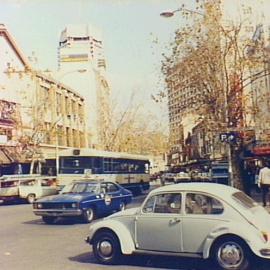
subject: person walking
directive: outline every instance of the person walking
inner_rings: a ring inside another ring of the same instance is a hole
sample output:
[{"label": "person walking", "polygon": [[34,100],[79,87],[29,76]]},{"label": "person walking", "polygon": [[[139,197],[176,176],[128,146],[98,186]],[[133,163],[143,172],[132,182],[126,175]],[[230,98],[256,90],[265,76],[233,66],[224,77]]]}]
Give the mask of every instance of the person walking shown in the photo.
[{"label": "person walking", "polygon": [[263,166],[260,170],[259,173],[258,182],[258,186],[261,188],[262,192],[262,196],[263,206],[265,207],[267,203],[266,201],[266,197],[267,197],[270,185],[270,168],[269,162],[264,162]]}]

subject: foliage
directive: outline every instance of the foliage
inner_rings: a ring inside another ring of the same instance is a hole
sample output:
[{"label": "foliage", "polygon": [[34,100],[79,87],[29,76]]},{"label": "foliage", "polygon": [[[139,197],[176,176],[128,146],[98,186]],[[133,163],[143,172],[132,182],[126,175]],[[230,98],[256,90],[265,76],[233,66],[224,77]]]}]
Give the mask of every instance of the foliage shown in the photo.
[{"label": "foliage", "polygon": [[[171,52],[169,56],[164,56],[161,69],[166,79],[169,102],[169,112],[178,113],[182,119],[188,114],[200,115],[204,119],[204,123],[207,127],[208,132],[211,136],[216,137],[222,132],[230,130],[240,130],[246,125],[245,120],[245,113],[253,114],[254,107],[245,107],[244,98],[252,98],[245,96],[245,88],[262,75],[265,76],[263,65],[265,58],[262,54],[263,48],[263,44],[257,40],[255,41],[249,36],[244,35],[244,26],[246,21],[223,20],[219,1],[208,1],[197,1],[198,6],[194,11],[190,11],[183,6],[181,9],[184,16],[188,19],[186,25],[175,31],[175,37],[174,41],[171,45]],[[232,149],[233,159],[236,160],[243,146],[237,144],[237,148]],[[256,74],[250,75],[250,69],[257,70]],[[239,168],[234,168],[236,175]],[[239,188],[242,184],[238,181]],[[259,52],[257,55],[253,51]],[[213,142],[217,140],[210,140]]]},{"label": "foliage", "polygon": [[116,105],[112,106],[112,120],[110,126],[109,137],[105,145],[105,150],[148,155],[159,155],[167,152],[167,137],[164,129],[156,117],[156,116],[148,114],[141,104],[134,104],[134,93],[133,93],[126,108],[122,111],[118,111],[119,106]]}]

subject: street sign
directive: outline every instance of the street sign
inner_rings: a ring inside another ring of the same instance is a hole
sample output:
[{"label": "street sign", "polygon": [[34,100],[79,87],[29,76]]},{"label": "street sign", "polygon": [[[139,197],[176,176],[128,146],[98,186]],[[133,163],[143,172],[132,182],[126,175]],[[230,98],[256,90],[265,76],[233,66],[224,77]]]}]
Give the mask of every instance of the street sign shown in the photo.
[{"label": "street sign", "polygon": [[220,136],[220,141],[222,142],[226,142],[227,140],[227,133],[221,133]]},{"label": "street sign", "polygon": [[225,133],[220,133],[220,141],[223,142],[232,143],[236,142],[237,137],[237,133],[235,132],[227,132]]}]

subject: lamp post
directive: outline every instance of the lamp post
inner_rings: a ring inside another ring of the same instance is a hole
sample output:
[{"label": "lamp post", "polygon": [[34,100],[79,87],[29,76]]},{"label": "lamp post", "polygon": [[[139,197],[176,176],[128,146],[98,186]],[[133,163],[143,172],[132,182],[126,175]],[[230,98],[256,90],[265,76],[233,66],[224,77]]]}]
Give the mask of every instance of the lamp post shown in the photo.
[{"label": "lamp post", "polygon": [[[165,11],[160,13],[160,16],[167,18],[173,17],[175,13],[183,11],[196,14],[201,16],[204,18],[205,18],[205,14],[198,11],[192,10],[185,8],[178,8],[178,9],[170,11]],[[230,142],[228,142],[227,145],[227,152],[228,168],[229,180],[229,184],[232,186],[234,186],[233,176],[232,163],[232,151]],[[230,132],[229,131],[229,120],[228,101],[228,94],[227,89],[224,85],[223,89],[224,101],[224,115],[226,127],[226,133]]]},{"label": "lamp post", "polygon": [[202,16],[206,16],[203,13],[196,11],[185,8],[181,8],[171,11],[170,10],[159,13],[161,14],[159,15],[166,18],[173,17],[175,13],[179,12],[184,11],[192,13],[198,14]]},{"label": "lamp post", "polygon": [[[55,127],[56,134],[55,139],[55,147],[56,165],[56,175],[58,174],[59,170],[59,148],[58,127],[57,123],[60,119],[57,122],[56,120]],[[66,73],[61,74],[61,75],[57,80],[59,81],[56,84],[56,90],[61,89],[60,85],[61,85],[60,79],[61,80],[67,75],[73,73],[83,73],[87,72],[87,69],[76,69],[78,70],[73,70],[65,72]],[[57,91],[54,92],[54,98],[57,106]]]}]

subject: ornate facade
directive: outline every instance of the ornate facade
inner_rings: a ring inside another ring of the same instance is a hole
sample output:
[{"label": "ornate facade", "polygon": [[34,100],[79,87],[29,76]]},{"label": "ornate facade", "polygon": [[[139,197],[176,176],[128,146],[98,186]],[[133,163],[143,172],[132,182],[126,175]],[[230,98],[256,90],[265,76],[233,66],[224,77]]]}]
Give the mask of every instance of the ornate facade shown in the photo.
[{"label": "ornate facade", "polygon": [[12,167],[19,163],[28,163],[36,159],[43,160],[56,158],[60,149],[71,147],[87,147],[87,141],[85,102],[83,97],[74,90],[51,77],[32,69],[26,59],[20,51],[4,25],[0,26],[0,58],[3,60],[0,66],[0,87],[2,88],[0,94],[0,145],[6,157],[0,154],[0,163],[4,166]]}]

